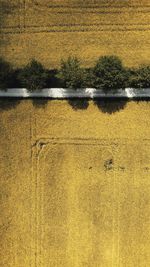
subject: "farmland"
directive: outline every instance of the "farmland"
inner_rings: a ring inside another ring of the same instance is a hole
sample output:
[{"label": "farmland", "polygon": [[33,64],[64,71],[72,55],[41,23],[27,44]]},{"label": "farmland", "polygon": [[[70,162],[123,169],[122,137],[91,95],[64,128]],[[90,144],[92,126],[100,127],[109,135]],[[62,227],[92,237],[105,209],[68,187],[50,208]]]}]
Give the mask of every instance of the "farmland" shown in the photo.
[{"label": "farmland", "polygon": [[133,1],[129,0],[124,3],[120,1],[86,1],[51,1],[51,4],[47,1],[33,1],[8,1],[7,5],[2,2],[1,17],[1,52],[4,57],[16,66],[21,66],[27,63],[31,58],[35,58],[41,62],[47,67],[53,68],[58,67],[61,58],[65,59],[70,55],[80,57],[83,66],[91,66],[98,56],[109,54],[117,54],[127,66],[136,66],[142,63],[149,63],[150,27],[150,10],[149,1],[144,0],[140,1]]},{"label": "farmland", "polygon": [[15,103],[12,99],[8,102],[3,100],[0,105],[0,132],[1,136],[0,143],[0,191],[1,199],[0,206],[1,215],[0,245],[2,254],[1,261],[1,267],[24,267],[28,266],[53,267],[87,267],[126,266],[130,267],[137,266],[150,266],[150,239],[149,235],[150,229],[150,185],[149,181],[150,163],[149,133],[150,125],[150,109],[149,102],[144,101],[138,102],[127,102],[123,109],[110,114],[101,110],[91,101],[87,110],[75,110],[64,100],[59,100],[35,103],[30,100],[22,100]]}]

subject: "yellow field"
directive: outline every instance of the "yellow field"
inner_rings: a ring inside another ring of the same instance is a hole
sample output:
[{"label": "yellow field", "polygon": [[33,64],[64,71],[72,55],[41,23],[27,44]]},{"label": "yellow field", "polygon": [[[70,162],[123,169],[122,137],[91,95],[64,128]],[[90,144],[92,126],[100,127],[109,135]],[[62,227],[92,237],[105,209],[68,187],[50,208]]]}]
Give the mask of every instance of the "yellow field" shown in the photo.
[{"label": "yellow field", "polygon": [[92,66],[95,61],[99,56],[109,54],[115,54],[121,57],[125,64],[129,66],[136,66],[143,63],[150,63],[149,57],[150,35],[150,6],[148,0],[106,1],[58,1],[49,1],[45,0],[41,1],[37,0],[22,1],[11,0],[7,1],[3,0],[0,5],[1,9],[1,55],[16,66],[20,66],[28,62],[30,59],[35,58],[40,61],[46,66],[51,68],[58,67],[61,59],[66,59],[69,55],[78,56],[81,60],[83,66]]},{"label": "yellow field", "polygon": [[22,101],[17,105],[3,106],[0,111],[0,198],[1,226],[0,230],[1,266],[6,267],[124,267],[146,267],[150,265],[150,165],[150,119],[150,102],[130,102],[121,110],[110,114],[102,112],[91,101],[87,110],[75,110],[65,101],[49,101],[43,106],[34,106],[30,100]]}]

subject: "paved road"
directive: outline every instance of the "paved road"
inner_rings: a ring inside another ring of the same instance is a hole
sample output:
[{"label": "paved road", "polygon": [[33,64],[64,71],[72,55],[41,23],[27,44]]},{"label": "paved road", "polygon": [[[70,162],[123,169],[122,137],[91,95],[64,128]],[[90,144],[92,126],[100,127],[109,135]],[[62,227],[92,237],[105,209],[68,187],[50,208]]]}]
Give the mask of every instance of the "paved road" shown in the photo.
[{"label": "paved road", "polygon": [[32,98],[36,97],[51,98],[59,98],[61,99],[77,97],[78,98],[99,98],[97,97],[109,98],[150,98],[150,88],[142,89],[135,89],[131,88],[121,89],[109,92],[110,93],[105,93],[101,90],[97,90],[93,88],[79,89],[74,90],[70,89],[56,88],[43,89],[38,91],[32,92],[30,92],[26,89],[21,88],[15,89],[14,87],[14,89],[0,90],[0,97],[13,97]]}]

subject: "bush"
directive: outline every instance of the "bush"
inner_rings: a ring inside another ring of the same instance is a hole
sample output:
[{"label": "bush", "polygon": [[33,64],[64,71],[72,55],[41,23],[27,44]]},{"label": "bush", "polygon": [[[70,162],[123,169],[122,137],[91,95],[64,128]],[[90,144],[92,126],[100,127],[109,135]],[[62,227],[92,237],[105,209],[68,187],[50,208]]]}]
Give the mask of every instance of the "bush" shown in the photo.
[{"label": "bush", "polygon": [[0,59],[0,89],[4,90],[7,88],[15,88],[24,87],[32,91],[35,90],[41,89],[45,87],[63,87],[67,88],[74,89],[89,87],[93,87],[104,90],[105,92],[116,89],[128,87],[141,88],[150,88],[150,65],[141,66],[137,69],[133,68],[125,68],[122,63],[120,59],[116,56],[101,56],[93,68],[89,68],[83,69],[80,65],[80,61],[75,57],[69,57],[66,61],[62,61],[60,70],[55,69],[51,70],[46,70],[40,63],[35,60],[33,60],[22,69],[13,69],[10,63],[1,58]]},{"label": "bush", "polygon": [[50,69],[52,70],[48,70],[47,74],[48,72],[48,76],[47,83],[46,87],[49,88],[60,88],[62,86],[61,83],[60,79],[58,77],[58,70],[56,69]]},{"label": "bush", "polygon": [[78,59],[75,57],[69,57],[67,61],[62,61],[61,63],[61,67],[58,76],[61,81],[62,81],[62,85],[63,87],[73,89],[82,88],[85,86],[86,80],[86,71],[80,67],[80,63]]},{"label": "bush", "polygon": [[142,66],[137,69],[133,69],[130,71],[129,86],[136,88],[150,88],[150,65],[144,65],[146,66]]},{"label": "bush", "polygon": [[18,78],[22,87],[26,88],[31,91],[38,90],[43,88],[47,85],[46,84],[48,77],[48,73],[46,69],[45,70],[41,63],[40,63],[35,60],[33,60],[23,68],[18,75]]},{"label": "bush", "polygon": [[94,88],[95,82],[95,76],[93,72],[93,68],[86,68],[85,71],[85,87],[88,88]]},{"label": "bush", "polygon": [[94,79],[94,87],[100,89],[108,91],[110,90],[122,88],[125,88],[126,84],[126,82],[128,79],[128,73],[125,68],[124,68],[120,59],[116,56],[103,56],[101,57],[100,57],[95,66],[93,69]]},{"label": "bush", "polygon": [[0,58],[0,89],[3,90],[7,90],[5,89],[11,87],[13,76],[13,69],[10,63],[9,63],[2,58]]}]

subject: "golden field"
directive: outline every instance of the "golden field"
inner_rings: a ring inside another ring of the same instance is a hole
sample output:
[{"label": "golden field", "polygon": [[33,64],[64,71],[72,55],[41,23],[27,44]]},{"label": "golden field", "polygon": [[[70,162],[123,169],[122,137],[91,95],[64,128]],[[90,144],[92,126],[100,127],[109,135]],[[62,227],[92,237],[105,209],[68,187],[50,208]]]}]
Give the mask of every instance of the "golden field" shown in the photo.
[{"label": "golden field", "polygon": [[91,100],[86,110],[75,110],[64,100],[47,101],[44,105],[35,105],[29,100],[21,100],[18,105],[2,102],[0,104],[0,204],[1,220],[0,235],[1,267],[117,267],[146,267],[150,265],[150,165],[150,103],[145,101],[126,103],[124,108],[111,114],[101,111]]},{"label": "golden field", "polygon": [[117,54],[127,66],[136,66],[145,63],[149,63],[150,31],[150,6],[148,0],[133,0],[121,1],[117,0],[111,1],[106,0],[100,1],[69,1],[65,0],[61,1],[33,0],[24,1],[10,0],[2,0],[0,4],[1,40],[1,55],[3,56],[15,66],[21,66],[25,64],[34,57],[46,66],[50,68],[58,67],[62,58],[65,59],[70,55],[77,56],[81,59],[82,66],[92,66],[99,56],[109,54]]}]

